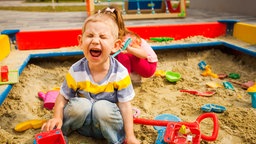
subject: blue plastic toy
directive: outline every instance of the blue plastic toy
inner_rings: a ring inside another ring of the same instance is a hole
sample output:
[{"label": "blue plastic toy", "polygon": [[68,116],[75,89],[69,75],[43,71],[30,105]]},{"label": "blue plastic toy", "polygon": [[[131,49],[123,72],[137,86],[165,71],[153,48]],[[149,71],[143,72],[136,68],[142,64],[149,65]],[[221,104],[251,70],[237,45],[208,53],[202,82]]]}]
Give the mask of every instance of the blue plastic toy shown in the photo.
[{"label": "blue plastic toy", "polygon": [[198,65],[201,70],[205,70],[206,65],[207,65],[204,61],[200,61],[198,64]]},{"label": "blue plastic toy", "polygon": [[227,110],[226,109],[224,106],[222,106],[214,104],[206,104],[202,106],[201,109],[202,111],[207,112],[212,112],[221,113]]},{"label": "blue plastic toy", "polygon": [[224,87],[227,89],[229,89],[234,90],[234,89],[233,85],[229,82],[223,82]]}]

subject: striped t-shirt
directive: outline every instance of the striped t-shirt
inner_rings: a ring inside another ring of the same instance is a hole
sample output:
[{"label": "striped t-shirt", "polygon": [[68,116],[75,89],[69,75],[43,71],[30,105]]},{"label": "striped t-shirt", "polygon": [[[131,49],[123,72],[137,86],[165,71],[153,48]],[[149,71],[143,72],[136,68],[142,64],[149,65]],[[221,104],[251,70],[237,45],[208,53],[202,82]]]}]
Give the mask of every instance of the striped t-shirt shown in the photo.
[{"label": "striped t-shirt", "polygon": [[77,62],[73,64],[66,75],[61,87],[60,92],[67,100],[74,97],[84,97],[88,99],[93,102],[99,100],[107,100],[114,103],[119,102],[126,102],[132,100],[135,94],[131,81],[130,77],[126,68],[114,58],[110,57],[110,68],[107,75],[102,81],[98,83],[94,82],[92,77],[88,66],[88,62],[86,58],[83,58]]}]

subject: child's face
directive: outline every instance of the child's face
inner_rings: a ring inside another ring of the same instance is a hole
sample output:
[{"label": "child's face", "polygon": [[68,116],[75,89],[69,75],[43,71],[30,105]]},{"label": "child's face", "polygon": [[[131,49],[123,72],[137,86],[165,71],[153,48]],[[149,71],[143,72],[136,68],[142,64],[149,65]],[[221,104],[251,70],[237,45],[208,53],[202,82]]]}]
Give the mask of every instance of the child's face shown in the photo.
[{"label": "child's face", "polygon": [[112,32],[111,26],[110,26],[104,22],[99,21],[95,22],[90,21],[90,22],[87,23],[85,27],[85,30],[82,36],[78,37],[80,38],[79,43],[80,41],[80,46],[83,51],[84,55],[89,62],[93,62],[94,64],[99,63],[97,64],[101,64],[109,61],[107,61],[110,55],[111,51],[113,51],[117,46],[118,48],[117,41]]}]

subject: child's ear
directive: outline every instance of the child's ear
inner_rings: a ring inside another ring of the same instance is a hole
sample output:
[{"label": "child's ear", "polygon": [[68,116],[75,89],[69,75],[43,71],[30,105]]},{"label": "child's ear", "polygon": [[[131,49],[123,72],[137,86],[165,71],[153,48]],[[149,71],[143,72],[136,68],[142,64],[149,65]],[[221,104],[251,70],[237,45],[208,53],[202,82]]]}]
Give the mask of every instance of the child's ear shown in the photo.
[{"label": "child's ear", "polygon": [[79,48],[80,47],[82,43],[82,35],[78,35],[77,37],[78,43]]},{"label": "child's ear", "polygon": [[114,53],[118,51],[122,46],[122,41],[119,39],[118,38],[115,42],[114,47],[111,52]]}]

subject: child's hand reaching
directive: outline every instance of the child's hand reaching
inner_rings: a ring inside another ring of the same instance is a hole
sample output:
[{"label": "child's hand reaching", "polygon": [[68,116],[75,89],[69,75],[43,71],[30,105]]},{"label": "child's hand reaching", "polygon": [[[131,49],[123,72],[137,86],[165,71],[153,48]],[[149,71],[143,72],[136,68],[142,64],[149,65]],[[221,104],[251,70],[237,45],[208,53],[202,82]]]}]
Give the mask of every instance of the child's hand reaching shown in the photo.
[{"label": "child's hand reaching", "polygon": [[41,130],[44,131],[49,131],[55,129],[55,128],[60,129],[61,129],[63,122],[62,124],[62,119],[57,118],[53,118],[47,121],[47,122],[43,124]]}]

